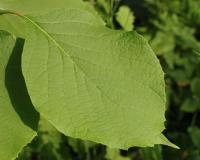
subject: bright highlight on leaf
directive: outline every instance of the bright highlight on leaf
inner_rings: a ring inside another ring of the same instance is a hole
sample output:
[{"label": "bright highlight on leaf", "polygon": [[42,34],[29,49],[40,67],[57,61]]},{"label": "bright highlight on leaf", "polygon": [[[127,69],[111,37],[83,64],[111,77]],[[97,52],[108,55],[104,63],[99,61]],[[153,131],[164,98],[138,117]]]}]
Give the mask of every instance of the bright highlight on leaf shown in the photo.
[{"label": "bright highlight on leaf", "polygon": [[[163,144],[176,147],[167,140],[163,135],[165,116],[164,118],[166,100],[165,95],[165,91],[164,74],[158,60],[146,40],[135,32],[114,31],[105,27],[101,21],[82,7],[72,6],[60,9],[51,9],[43,13],[37,13],[26,15],[23,4],[19,5],[19,10],[14,10],[13,13],[4,14],[0,16],[0,29],[8,30],[10,32],[25,39],[25,42],[22,57],[22,69],[29,95],[36,110],[56,128],[61,132],[71,137],[84,139],[100,143],[116,148],[128,149],[133,146],[152,146],[155,144]],[[13,8],[9,9],[9,5],[6,6],[9,11]]]}]

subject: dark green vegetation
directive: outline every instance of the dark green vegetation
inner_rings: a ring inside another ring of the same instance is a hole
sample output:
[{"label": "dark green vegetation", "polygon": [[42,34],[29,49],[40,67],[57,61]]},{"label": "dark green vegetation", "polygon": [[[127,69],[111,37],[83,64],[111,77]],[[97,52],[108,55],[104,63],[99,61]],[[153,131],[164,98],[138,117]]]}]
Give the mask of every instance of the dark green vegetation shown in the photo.
[{"label": "dark green vegetation", "polygon": [[93,0],[92,4],[102,16],[108,27],[115,29],[135,30],[146,37],[160,60],[164,70],[166,79],[166,88],[168,100],[166,116],[167,120],[166,127],[167,129],[164,133],[169,139],[180,147],[180,150],[158,145],[153,148],[131,148],[127,151],[120,151],[106,148],[105,146],[79,140],[68,138],[59,133],[45,121],[40,121],[40,130],[39,135],[19,156],[18,160],[102,160],[106,159],[117,160],[126,160],[130,159],[135,160],[200,160],[200,117],[199,113],[200,107],[200,58],[199,53],[200,47],[200,0],[136,0],[112,1],[101,0],[97,1]]}]

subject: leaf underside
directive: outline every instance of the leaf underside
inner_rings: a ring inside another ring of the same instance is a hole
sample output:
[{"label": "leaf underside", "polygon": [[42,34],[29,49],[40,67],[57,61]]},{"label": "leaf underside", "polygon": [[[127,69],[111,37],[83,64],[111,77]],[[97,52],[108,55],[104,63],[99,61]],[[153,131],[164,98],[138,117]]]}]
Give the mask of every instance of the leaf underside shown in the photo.
[{"label": "leaf underside", "polygon": [[[134,32],[115,31],[107,28],[89,12],[83,9],[75,8],[61,9],[40,13],[25,15],[13,14],[5,14],[0,17],[0,29],[8,30],[10,32],[25,39],[25,43],[22,58],[22,70],[30,97],[37,111],[56,127],[60,131],[66,135],[73,137],[98,142],[116,148],[126,149],[132,146],[152,146],[155,144],[164,144],[176,147],[167,140],[162,134],[165,119],[164,115],[165,111],[165,93],[164,74],[156,57],[144,38]],[[19,10],[18,14],[24,10]]]}]

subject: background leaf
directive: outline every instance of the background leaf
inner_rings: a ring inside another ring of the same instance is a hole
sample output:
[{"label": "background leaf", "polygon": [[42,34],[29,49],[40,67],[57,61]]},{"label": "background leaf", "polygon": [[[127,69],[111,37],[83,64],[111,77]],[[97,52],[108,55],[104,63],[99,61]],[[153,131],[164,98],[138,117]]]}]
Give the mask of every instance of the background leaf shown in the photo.
[{"label": "background leaf", "polygon": [[122,6],[118,9],[120,10],[116,13],[116,19],[121,26],[124,30],[129,31],[133,30],[134,26],[134,18],[135,18],[132,11],[131,11],[129,7],[125,6]]}]

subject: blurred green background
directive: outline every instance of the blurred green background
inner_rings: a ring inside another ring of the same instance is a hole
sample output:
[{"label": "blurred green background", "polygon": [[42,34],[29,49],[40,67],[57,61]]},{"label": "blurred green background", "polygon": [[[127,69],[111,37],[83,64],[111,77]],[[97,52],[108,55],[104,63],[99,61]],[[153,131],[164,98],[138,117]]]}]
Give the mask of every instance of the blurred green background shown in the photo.
[{"label": "blurred green background", "polygon": [[44,120],[40,120],[40,129],[39,134],[20,154],[17,160],[200,160],[200,116],[199,112],[200,108],[200,24],[200,0],[91,0],[89,2],[97,11],[102,17],[108,27],[114,29],[120,29],[128,31],[135,30],[144,36],[149,42],[160,61],[165,73],[167,98],[168,100],[166,116],[167,120],[166,125],[167,129],[163,132],[171,141],[178,145],[181,149],[177,150],[169,147],[158,145],[153,148],[140,148],[134,147],[126,151],[108,148],[102,145],[96,144],[91,142],[73,139],[65,136],[56,131],[51,125]]}]

